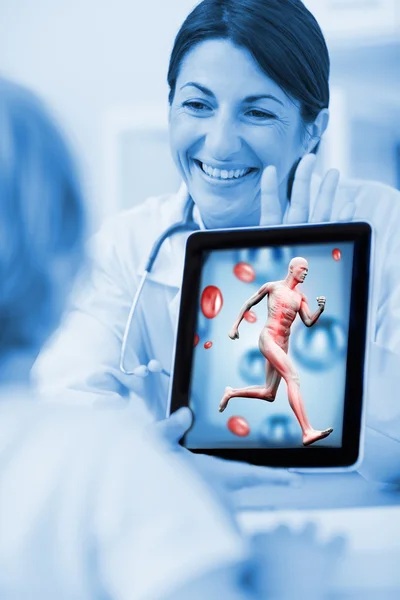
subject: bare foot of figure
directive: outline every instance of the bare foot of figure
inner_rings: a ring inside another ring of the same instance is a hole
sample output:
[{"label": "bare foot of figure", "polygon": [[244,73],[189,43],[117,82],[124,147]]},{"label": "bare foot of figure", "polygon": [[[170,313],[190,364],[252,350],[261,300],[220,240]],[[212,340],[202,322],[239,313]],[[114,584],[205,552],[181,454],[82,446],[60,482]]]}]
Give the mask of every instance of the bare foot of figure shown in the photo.
[{"label": "bare foot of figure", "polygon": [[303,444],[304,446],[308,446],[313,443],[317,441],[325,438],[330,435],[333,431],[333,428],[329,428],[327,429],[322,431],[312,430],[310,432],[303,436]]},{"label": "bare foot of figure", "polygon": [[229,386],[228,385],[225,389],[225,391],[222,399],[219,406],[219,412],[223,412],[225,409],[231,397],[231,394],[233,390],[233,388]]}]

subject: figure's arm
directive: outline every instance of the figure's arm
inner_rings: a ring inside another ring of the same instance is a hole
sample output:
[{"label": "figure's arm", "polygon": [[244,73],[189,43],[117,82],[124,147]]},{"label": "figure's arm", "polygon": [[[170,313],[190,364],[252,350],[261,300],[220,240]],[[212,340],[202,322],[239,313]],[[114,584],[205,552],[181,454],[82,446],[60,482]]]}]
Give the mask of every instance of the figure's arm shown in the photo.
[{"label": "figure's arm", "polygon": [[325,307],[326,298],[320,295],[317,299],[318,305],[318,309],[311,315],[307,299],[303,294],[302,296],[302,300],[299,312],[300,317],[303,322],[307,327],[311,327],[317,322]]},{"label": "figure's arm", "polygon": [[239,335],[238,330],[240,324],[243,319],[245,313],[253,306],[257,304],[268,294],[272,291],[273,283],[270,282],[265,284],[254,294],[247,300],[241,308],[238,316],[231,330],[228,335],[232,339],[238,339]]}]

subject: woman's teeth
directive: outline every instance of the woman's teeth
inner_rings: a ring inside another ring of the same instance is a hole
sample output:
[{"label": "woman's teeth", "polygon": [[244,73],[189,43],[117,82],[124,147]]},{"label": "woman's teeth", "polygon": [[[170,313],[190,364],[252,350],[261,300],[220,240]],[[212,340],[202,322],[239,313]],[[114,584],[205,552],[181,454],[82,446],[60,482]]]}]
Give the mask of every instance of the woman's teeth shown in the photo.
[{"label": "woman's teeth", "polygon": [[226,179],[224,180],[233,179],[237,179],[246,175],[251,171],[251,168],[247,168],[234,170],[222,170],[209,166],[204,163],[201,163],[201,167],[204,172],[209,176],[218,179]]}]

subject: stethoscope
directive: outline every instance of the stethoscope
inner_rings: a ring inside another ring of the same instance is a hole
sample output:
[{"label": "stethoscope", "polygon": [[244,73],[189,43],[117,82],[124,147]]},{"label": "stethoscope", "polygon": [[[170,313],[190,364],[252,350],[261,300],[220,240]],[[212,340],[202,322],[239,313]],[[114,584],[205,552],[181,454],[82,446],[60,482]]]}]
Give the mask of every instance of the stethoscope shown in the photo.
[{"label": "stethoscope", "polygon": [[161,372],[169,377],[171,375],[162,368],[161,364],[155,359],[150,360],[147,365],[140,365],[131,371],[124,367],[126,350],[130,328],[134,317],[138,302],[148,275],[150,274],[161,247],[165,240],[180,232],[197,230],[201,228],[194,220],[193,212],[195,206],[193,200],[189,197],[183,211],[183,219],[167,228],[159,237],[154,244],[149,255],[145,268],[138,287],[132,302],[129,314],[124,331],[120,356],[120,370],[127,375],[135,375],[142,378],[146,377],[149,372]]}]

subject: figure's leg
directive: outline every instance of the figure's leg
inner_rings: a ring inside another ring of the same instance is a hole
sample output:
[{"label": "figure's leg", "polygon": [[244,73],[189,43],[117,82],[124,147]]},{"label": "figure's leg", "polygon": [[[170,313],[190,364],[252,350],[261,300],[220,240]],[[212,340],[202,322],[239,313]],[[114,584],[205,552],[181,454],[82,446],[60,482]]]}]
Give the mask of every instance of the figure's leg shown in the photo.
[{"label": "figure's leg", "polygon": [[271,401],[275,400],[278,389],[281,381],[281,377],[277,371],[270,362],[266,359],[266,379],[267,389],[269,393]]},{"label": "figure's leg", "polygon": [[268,359],[276,370],[284,379],[287,385],[289,402],[292,409],[301,427],[303,436],[303,445],[307,446],[315,442],[328,436],[334,430],[331,428],[321,431],[312,428],[308,420],[300,390],[300,384],[298,375],[291,360],[285,352],[274,342],[270,340],[265,345],[265,349]]},{"label": "figure's leg", "polygon": [[219,412],[223,412],[225,409],[230,399],[234,397],[251,398],[259,399],[272,402],[275,400],[276,394],[281,378],[274,367],[266,359],[266,385],[248,386],[244,388],[238,388],[236,389],[229,386],[226,387],[224,394],[219,406]]}]

